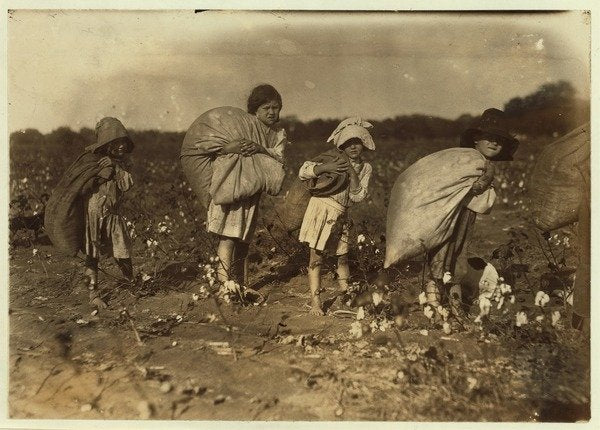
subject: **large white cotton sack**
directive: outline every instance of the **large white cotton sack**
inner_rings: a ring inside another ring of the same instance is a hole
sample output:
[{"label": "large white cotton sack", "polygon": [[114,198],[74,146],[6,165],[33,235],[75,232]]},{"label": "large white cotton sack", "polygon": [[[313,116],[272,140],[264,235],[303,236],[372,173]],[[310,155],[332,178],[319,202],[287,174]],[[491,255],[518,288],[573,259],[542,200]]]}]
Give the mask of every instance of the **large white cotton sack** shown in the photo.
[{"label": "large white cotton sack", "polygon": [[436,247],[448,240],[454,228],[461,205],[474,182],[483,174],[486,160],[480,152],[471,148],[451,148],[434,153],[422,158],[410,166],[397,178],[392,189],[387,213],[386,234],[386,253],[384,267],[388,267],[396,262],[411,258]]},{"label": "large white cotton sack", "polygon": [[531,201],[531,211],[534,224],[543,231],[556,229],[577,221],[579,208],[582,195],[581,191],[582,181],[590,179],[582,176],[585,169],[581,169],[582,165],[589,164],[590,156],[590,124],[588,123],[573,130],[561,138],[545,146],[534,167],[529,185],[529,194]]}]

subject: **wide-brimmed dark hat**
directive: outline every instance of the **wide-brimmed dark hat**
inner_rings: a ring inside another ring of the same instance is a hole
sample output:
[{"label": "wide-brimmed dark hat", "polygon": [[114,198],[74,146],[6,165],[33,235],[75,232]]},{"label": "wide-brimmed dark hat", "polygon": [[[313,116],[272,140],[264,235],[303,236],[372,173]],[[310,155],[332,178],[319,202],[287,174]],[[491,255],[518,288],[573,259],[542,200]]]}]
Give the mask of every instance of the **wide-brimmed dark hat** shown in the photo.
[{"label": "wide-brimmed dark hat", "polygon": [[485,110],[481,116],[461,135],[461,147],[474,147],[475,138],[482,135],[496,138],[502,146],[501,152],[491,160],[498,161],[509,161],[513,160],[513,156],[519,146],[519,141],[510,134],[508,130],[508,122],[503,111],[493,108]]},{"label": "wide-brimmed dark hat", "polygon": [[86,146],[84,150],[91,152],[95,152],[111,142],[122,139],[128,143],[128,153],[133,150],[134,145],[125,127],[118,119],[111,117],[104,117],[96,124],[95,131],[97,140],[96,143]]},{"label": "wide-brimmed dark hat", "polygon": [[[331,196],[338,193],[347,187],[349,182],[349,174],[346,172],[340,173],[326,172],[315,178],[305,181],[305,183],[312,196],[321,197]],[[326,163],[341,157],[341,152],[336,149],[331,149],[313,158],[312,161],[320,163]]]}]

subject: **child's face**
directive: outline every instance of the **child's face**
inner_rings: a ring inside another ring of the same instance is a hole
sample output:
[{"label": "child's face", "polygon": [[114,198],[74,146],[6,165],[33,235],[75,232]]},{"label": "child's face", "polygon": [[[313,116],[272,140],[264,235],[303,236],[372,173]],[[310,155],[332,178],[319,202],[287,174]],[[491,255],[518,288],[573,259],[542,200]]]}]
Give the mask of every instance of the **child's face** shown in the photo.
[{"label": "child's face", "polygon": [[359,159],[364,149],[364,147],[359,139],[351,139],[343,144],[340,149],[345,152],[350,159],[355,160]]},{"label": "child's face", "polygon": [[128,149],[128,143],[125,141],[121,140],[117,140],[110,143],[107,151],[109,156],[113,158],[121,158],[127,153]]},{"label": "child's face", "polygon": [[272,126],[279,121],[279,115],[281,108],[280,104],[276,101],[270,101],[259,106],[255,114],[258,119],[263,123],[268,126]]},{"label": "child's face", "polygon": [[475,140],[475,149],[477,150],[488,159],[491,159],[499,155],[502,150],[502,144],[498,142],[494,137],[480,137]]}]

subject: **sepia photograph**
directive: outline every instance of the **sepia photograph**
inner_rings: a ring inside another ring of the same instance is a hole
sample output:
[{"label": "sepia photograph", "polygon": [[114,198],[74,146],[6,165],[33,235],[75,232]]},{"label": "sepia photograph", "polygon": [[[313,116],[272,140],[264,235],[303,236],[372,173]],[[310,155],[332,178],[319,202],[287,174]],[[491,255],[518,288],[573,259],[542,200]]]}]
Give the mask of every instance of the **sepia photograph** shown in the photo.
[{"label": "sepia photograph", "polygon": [[589,423],[592,416],[591,342],[591,89],[592,10],[364,10],[24,9],[4,9],[6,26],[7,279],[7,423],[29,420],[137,420],[137,427],[153,421],[338,422],[419,422]]}]

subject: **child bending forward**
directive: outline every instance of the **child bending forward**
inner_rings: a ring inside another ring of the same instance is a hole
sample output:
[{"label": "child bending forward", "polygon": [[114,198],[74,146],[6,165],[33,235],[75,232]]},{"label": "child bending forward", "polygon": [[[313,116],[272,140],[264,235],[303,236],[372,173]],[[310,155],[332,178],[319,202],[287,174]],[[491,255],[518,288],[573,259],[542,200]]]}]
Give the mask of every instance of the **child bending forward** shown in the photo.
[{"label": "child bending forward", "polygon": [[92,304],[101,307],[107,307],[97,292],[98,273],[98,264],[101,254],[113,257],[127,281],[133,281],[133,269],[131,257],[131,241],[125,221],[120,213],[120,205],[123,194],[130,189],[133,184],[129,163],[125,156],[133,150],[133,144],[124,126],[116,118],[103,118],[96,126],[97,143],[86,147],[86,151],[96,154],[102,157],[99,162],[102,169],[97,175],[95,185],[84,198],[85,235],[84,242],[85,264],[85,272],[90,292],[90,300]]},{"label": "child bending forward", "polygon": [[45,229],[54,246],[66,254],[74,257],[81,251],[85,256],[85,271],[86,281],[90,291],[90,302],[98,307],[107,307],[97,292],[98,274],[98,262],[101,254],[114,257],[124,276],[130,282],[133,278],[133,270],[131,258],[131,243],[127,227],[119,209],[122,195],[133,185],[127,154],[131,153],[134,145],[122,123],[117,118],[105,117],[98,122],[95,129],[97,141],[86,147],[84,153],[77,158],[65,172],[49,198],[46,210],[44,223]]},{"label": "child bending forward", "polygon": [[348,261],[349,243],[349,228],[350,224],[347,214],[348,207],[365,199],[372,171],[371,165],[361,159],[364,149],[375,150],[375,144],[367,129],[373,125],[358,118],[350,118],[341,122],[329,138],[328,142],[333,141],[337,149],[337,157],[326,163],[307,161],[300,167],[299,178],[304,181],[317,178],[324,174],[347,175],[349,180],[341,189],[330,195],[310,198],[299,233],[299,241],[307,243],[310,248],[310,258],[308,273],[312,301],[310,314],[324,315],[320,298],[322,255],[325,249],[335,249],[335,253],[338,257],[337,272],[340,291],[347,291],[350,274]]}]

